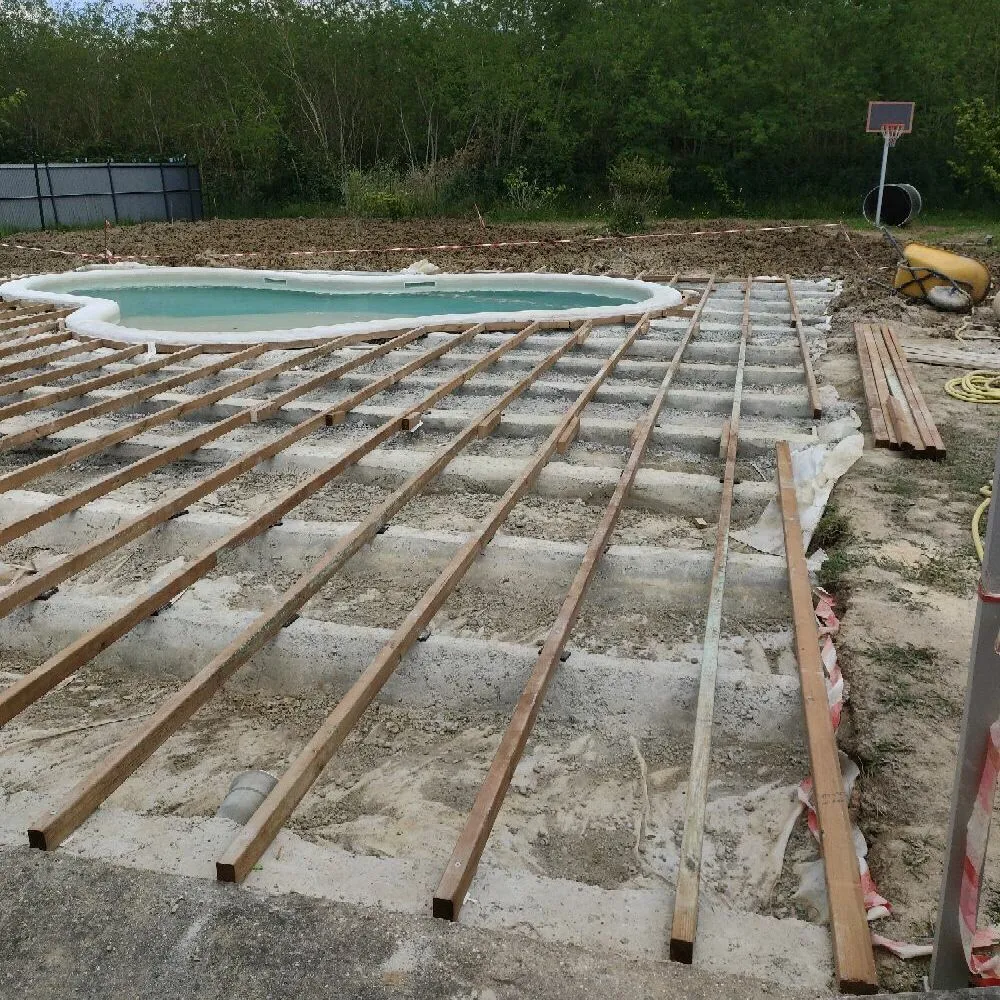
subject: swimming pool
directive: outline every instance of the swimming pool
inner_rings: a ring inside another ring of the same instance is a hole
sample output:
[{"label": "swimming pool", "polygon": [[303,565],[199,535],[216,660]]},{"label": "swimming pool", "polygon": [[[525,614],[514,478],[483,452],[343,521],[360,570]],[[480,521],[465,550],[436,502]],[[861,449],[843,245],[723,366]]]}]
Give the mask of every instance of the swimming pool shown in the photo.
[{"label": "swimming pool", "polygon": [[262,271],[214,268],[172,268],[129,265],[33,276],[0,285],[0,296],[78,308],[66,321],[71,332],[107,340],[133,342],[241,344],[261,342],[304,343],[340,335],[384,335],[419,326],[453,326],[462,324],[620,318],[624,322],[648,312],[659,313],[680,303],[681,295],[670,287],[633,280],[579,275],[529,274],[414,274],[410,273]]}]

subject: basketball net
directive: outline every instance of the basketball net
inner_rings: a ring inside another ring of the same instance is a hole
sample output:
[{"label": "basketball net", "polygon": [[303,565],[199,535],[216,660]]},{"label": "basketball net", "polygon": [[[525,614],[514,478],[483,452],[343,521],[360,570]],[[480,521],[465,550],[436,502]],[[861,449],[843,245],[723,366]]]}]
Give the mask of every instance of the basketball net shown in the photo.
[{"label": "basketball net", "polygon": [[890,147],[894,147],[898,140],[904,132],[905,126],[901,123],[890,123],[881,125],[881,133]]}]

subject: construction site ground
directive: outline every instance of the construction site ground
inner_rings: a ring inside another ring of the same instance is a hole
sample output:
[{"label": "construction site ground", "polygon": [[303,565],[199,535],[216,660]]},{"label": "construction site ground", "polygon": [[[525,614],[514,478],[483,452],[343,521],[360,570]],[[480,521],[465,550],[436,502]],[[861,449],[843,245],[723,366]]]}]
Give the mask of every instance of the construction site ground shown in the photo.
[{"label": "construction site ground", "polygon": [[[620,454],[583,437],[564,457],[571,470],[520,502],[481,566],[466,579],[438,617],[416,670],[421,683],[387,688],[291,820],[287,833],[245,889],[214,883],[212,861],[233,834],[228,822],[212,818],[232,775],[252,766],[280,773],[332,709],[352,670],[375,650],[372,637],[395,627],[450,555],[449,540],[473,529],[533,446],[528,434],[487,438],[471,450],[465,466],[409,505],[391,529],[312,600],[298,625],[293,675],[273,684],[275,665],[261,656],[175,736],[61,850],[47,855],[19,845],[40,804],[59,798],[210,654],[214,615],[240,623],[286,587],[340,523],[359,519],[394,486],[392,447],[379,470],[339,479],[272,532],[273,545],[246,548],[197,583],[178,606],[189,644],[206,652],[189,670],[133,634],[0,731],[0,836],[5,906],[0,912],[0,988],[40,996],[230,996],[267,996],[614,997],[819,996],[831,992],[828,932],[795,898],[795,865],[818,855],[801,820],[770,891],[769,851],[809,760],[799,724],[788,723],[797,693],[787,599],[741,546],[732,555],[741,611],[725,621],[723,656],[751,664],[747,680],[719,680],[705,881],[718,915],[702,913],[703,934],[721,946],[689,968],[665,961],[670,912],[649,901],[673,864],[690,753],[685,724],[647,727],[641,740],[601,718],[672,716],[637,665],[673,658],[696,673],[705,597],[697,587],[652,584],[622,561],[611,583],[598,583],[571,638],[573,681],[558,690],[559,710],[541,714],[490,844],[482,916],[474,894],[457,925],[434,920],[414,888],[434,881],[471,802],[531,662],[503,650],[537,648],[558,609],[572,560],[600,516],[605,496],[574,484],[572,466],[618,474]],[[870,869],[894,913],[875,928],[888,938],[924,943],[933,931],[974,611],[977,568],[968,526],[993,467],[1000,412],[948,398],[942,385],[962,370],[911,364],[949,452],[945,461],[919,461],[870,446],[837,487],[813,544],[829,554],[820,579],[835,595],[843,624],[837,649],[850,692],[839,744],[861,767],[851,812],[868,840]],[[1000,335],[985,308],[969,321],[908,304],[888,292],[894,256],[881,238],[836,227],[587,245],[289,257],[291,251],[482,242],[586,235],[574,226],[489,226],[451,220],[393,223],[335,219],[267,220],[114,227],[111,249],[161,264],[396,270],[424,257],[445,270],[491,269],[769,276],[838,281],[824,352],[813,359],[818,382],[838,390],[837,414],[854,407],[868,431],[852,323],[867,318],[906,324],[906,343]],[[293,481],[311,459],[301,455],[218,490],[149,544],[133,544],[96,565],[30,620],[35,636],[0,652],[5,682],[42,660],[65,629],[58,614],[97,615],[164,570],[165,553],[186,555]],[[640,483],[643,500],[625,509],[614,544],[671,553],[673,571],[711,555],[718,498],[697,491],[657,503],[654,485]],[[74,544],[131,510],[204,475],[221,456],[177,464],[115,492],[76,533]],[[763,509],[774,456],[763,451],[740,466],[751,486],[738,495],[734,527],[744,527]],[[718,457],[660,442],[643,467],[666,474],[711,476]],[[6,241],[75,252],[102,253],[106,234],[95,231],[22,234]],[[918,990],[928,964],[877,953],[879,981],[885,991]],[[67,269],[79,258],[0,248],[0,274]],[[56,532],[5,545],[0,560],[12,566],[61,551]],[[784,412],[779,383],[772,413],[743,415],[749,442],[776,413],[793,432],[807,425]],[[985,885],[984,922],[1000,922],[1000,868]],[[626,406],[607,397],[587,411],[603,422],[636,418]],[[64,495],[77,479],[56,472],[28,489]],[[542,396],[515,413],[556,416],[567,404]],[[734,220],[663,223],[670,231],[728,228]],[[434,658],[466,664],[447,679],[433,676]],[[323,432],[332,444],[360,433],[349,423]],[[442,442],[444,425],[425,428],[425,449]],[[636,391],[658,384],[640,373],[629,381]],[[408,388],[380,403],[406,405]],[[322,674],[334,653],[348,663]],[[0,454],[0,474],[20,463]],[[87,474],[108,472],[95,457]]]}]

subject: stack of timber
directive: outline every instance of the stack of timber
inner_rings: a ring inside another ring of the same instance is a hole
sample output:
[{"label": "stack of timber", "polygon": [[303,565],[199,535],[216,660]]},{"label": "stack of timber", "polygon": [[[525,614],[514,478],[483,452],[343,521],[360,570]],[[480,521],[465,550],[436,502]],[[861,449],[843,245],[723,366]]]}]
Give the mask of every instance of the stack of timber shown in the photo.
[{"label": "stack of timber", "polygon": [[906,451],[917,457],[944,458],[946,453],[944,445],[909,366],[895,330],[890,324],[855,323],[855,332],[859,361],[875,446]]}]

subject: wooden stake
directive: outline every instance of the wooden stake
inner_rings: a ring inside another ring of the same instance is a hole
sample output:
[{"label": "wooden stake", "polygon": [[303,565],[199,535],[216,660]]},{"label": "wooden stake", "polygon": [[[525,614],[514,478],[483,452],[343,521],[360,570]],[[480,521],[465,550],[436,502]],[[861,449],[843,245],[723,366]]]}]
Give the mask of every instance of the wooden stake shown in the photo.
[{"label": "wooden stake", "polygon": [[779,494],[804,713],[826,882],[839,991],[849,993],[876,993],[878,988],[871,938],[867,920],[859,871],[819,649],[819,640],[806,561],[789,445],[779,441],[777,448]]},{"label": "wooden stake", "polygon": [[242,881],[269,845],[349,732],[399,664],[405,654],[525,493],[532,487],[551,456],[564,429],[578,417],[621,358],[648,326],[648,318],[643,317],[573,404],[518,478],[494,506],[485,521],[456,554],[414,607],[293,763],[217,864],[217,876],[224,881]]},{"label": "wooden stake", "polygon": [[752,279],[747,277],[733,402],[729,423],[728,441],[711,583],[709,607],[706,619],[691,766],[685,808],[685,817],[669,951],[672,960],[691,964],[697,928],[699,892],[711,751],[714,706],[731,517],[734,493],[744,369],[750,325],[749,313]]},{"label": "wooden stake", "polygon": [[632,450],[615,491],[593,535],[558,615],[549,632],[531,675],[518,702],[511,720],[432,900],[433,915],[452,921],[457,918],[489,837],[551,681],[558,668],[563,650],[575,624],[597,567],[609,544],[623,506],[637,475],[670,386],[680,367],[684,351],[698,327],[701,311],[713,287],[709,281],[693,317],[646,415],[636,428]]},{"label": "wooden stake", "polygon": [[814,419],[821,418],[822,412],[818,390],[812,366],[810,353],[799,310],[791,278],[787,274],[784,280],[795,326],[801,354],[811,412]]}]

